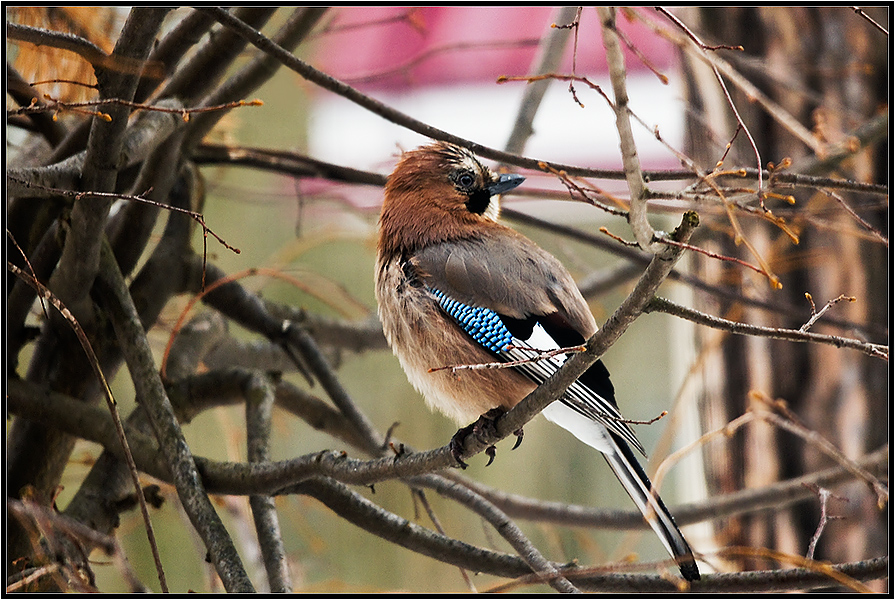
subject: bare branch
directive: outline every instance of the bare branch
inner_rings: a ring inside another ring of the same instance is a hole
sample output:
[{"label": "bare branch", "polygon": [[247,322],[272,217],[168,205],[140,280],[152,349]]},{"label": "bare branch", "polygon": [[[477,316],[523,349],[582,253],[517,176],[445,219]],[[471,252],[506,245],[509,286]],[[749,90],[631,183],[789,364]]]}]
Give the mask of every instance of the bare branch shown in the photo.
[{"label": "bare branch", "polygon": [[[512,368],[520,365],[547,359],[563,354],[582,352],[586,350],[586,346],[575,346],[550,350],[531,349],[538,354],[533,358],[502,362],[496,362],[473,364],[466,364],[450,365],[431,368],[427,371],[431,373],[443,370],[450,370],[454,373],[461,370],[475,370]],[[515,347],[510,345],[506,349],[511,349]]]},{"label": "bare branch", "polygon": [[630,211],[628,217],[635,238],[642,249],[652,253],[658,253],[660,247],[654,244],[656,233],[647,219],[647,192],[637,152],[630,121],[624,59],[615,29],[615,12],[613,8],[599,6],[598,11],[602,25],[603,41],[609,66],[609,73],[613,88],[615,100],[613,108],[616,114],[616,126],[620,139],[620,146],[626,179],[631,199]]},{"label": "bare branch", "polygon": [[[73,52],[77,54],[95,66],[106,66],[113,62],[103,50],[91,42],[82,37],[69,33],[55,31],[22,25],[14,22],[7,21],[7,35],[10,39],[27,42],[38,46],[45,45]],[[140,66],[141,62],[137,62],[132,66]]]},{"label": "bare branch", "polygon": [[801,342],[811,342],[827,344],[842,348],[849,348],[858,350],[870,356],[888,361],[889,355],[888,347],[883,345],[864,342],[859,340],[796,330],[766,327],[730,321],[678,305],[666,299],[656,297],[645,308],[645,312],[659,311],[678,316],[699,324],[727,331],[740,335],[749,335]]},{"label": "bare branch", "polygon": [[[509,136],[504,151],[519,155],[523,150],[528,139],[533,133],[532,123],[549,85],[549,81],[540,81],[526,87],[513,128]],[[553,26],[545,35],[539,46],[539,52],[534,61],[535,65],[530,72],[534,75],[556,71],[558,67],[569,38],[567,30]],[[571,21],[579,9],[572,7],[558,7],[554,21],[562,23]]]},{"label": "bare branch", "polygon": [[487,520],[513,547],[534,572],[537,579],[552,586],[561,593],[574,593],[579,592],[554,565],[548,562],[514,522],[502,511],[487,500],[468,488],[437,476],[429,475],[409,479],[411,483],[433,488],[443,495],[457,499]]},{"label": "bare branch", "polygon": [[834,305],[844,300],[851,302],[855,302],[858,298],[842,295],[832,300],[831,300],[819,311],[815,311],[815,305],[812,296],[806,292],[805,295],[811,305],[812,313],[811,318],[803,325],[799,329],[800,332],[806,332],[822,315]]}]

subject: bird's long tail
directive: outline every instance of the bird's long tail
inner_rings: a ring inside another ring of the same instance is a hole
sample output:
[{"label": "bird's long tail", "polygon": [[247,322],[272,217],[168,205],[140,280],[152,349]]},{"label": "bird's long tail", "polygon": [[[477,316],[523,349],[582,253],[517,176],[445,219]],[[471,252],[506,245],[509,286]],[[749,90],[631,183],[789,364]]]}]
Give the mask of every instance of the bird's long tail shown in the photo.
[{"label": "bird's long tail", "polygon": [[559,425],[570,432],[583,442],[600,451],[627,492],[632,498],[647,522],[657,534],[670,554],[678,563],[682,576],[689,581],[700,579],[699,571],[688,543],[676,525],[672,516],[659,496],[651,491],[652,485],[629,445],[602,425],[581,415],[558,400],[547,407],[542,413],[549,420]]}]

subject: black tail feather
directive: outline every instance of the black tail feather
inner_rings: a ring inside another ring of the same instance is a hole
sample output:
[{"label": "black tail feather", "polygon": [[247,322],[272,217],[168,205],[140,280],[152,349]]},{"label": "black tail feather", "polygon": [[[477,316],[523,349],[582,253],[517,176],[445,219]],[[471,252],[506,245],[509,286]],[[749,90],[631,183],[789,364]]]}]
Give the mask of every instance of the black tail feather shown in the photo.
[{"label": "black tail feather", "polygon": [[652,485],[648,477],[636,458],[633,451],[625,441],[610,432],[611,437],[617,449],[615,454],[604,453],[604,457],[631,497],[644,514],[645,519],[655,531],[678,564],[682,576],[688,581],[700,580],[700,575],[691,548],[676,524],[673,517],[658,494],[651,491]]}]

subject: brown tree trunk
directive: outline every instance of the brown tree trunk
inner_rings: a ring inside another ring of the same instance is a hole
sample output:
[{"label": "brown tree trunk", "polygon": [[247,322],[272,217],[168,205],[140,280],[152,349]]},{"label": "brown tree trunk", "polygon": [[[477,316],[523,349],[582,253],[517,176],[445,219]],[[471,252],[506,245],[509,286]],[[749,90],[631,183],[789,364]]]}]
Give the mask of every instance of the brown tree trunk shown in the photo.
[{"label": "brown tree trunk", "polygon": [[[792,157],[791,171],[875,183],[889,181],[885,141],[862,147],[860,137],[888,100],[887,36],[849,8],[728,8],[720,9],[689,9],[678,14],[708,44],[743,45],[744,52],[725,50],[717,52],[814,135],[820,155],[726,79],[732,99],[761,156],[763,167]],[[888,338],[887,308],[892,304],[886,277],[888,246],[847,212],[836,198],[819,188],[777,189],[796,198],[793,207],[769,197],[766,205],[800,237],[797,245],[780,229],[761,219],[740,217],[744,237],[779,277],[783,288],[775,290],[763,276],[704,257],[696,261],[702,277],[733,288],[741,297],[798,309],[803,316],[752,306],[747,302],[704,302],[697,308],[716,315],[763,326],[799,328],[812,316],[805,294],[810,293],[819,309],[842,293],[858,300],[836,304],[826,315],[855,325],[835,327],[821,317],[810,331],[859,337],[884,344]],[[717,429],[745,412],[756,401],[754,393],[785,401],[800,423],[827,439],[851,459],[886,445],[890,420],[886,361],[821,344],[803,344],[731,335],[707,362],[702,411],[707,431]],[[710,491],[721,494],[745,487],[754,487],[828,467],[833,463],[816,446],[767,422],[746,425],[729,442],[706,447]],[[862,482],[830,490],[836,497],[828,503],[829,514],[845,518],[828,523],[813,557],[834,562],[886,555],[888,527],[875,495]],[[717,82],[706,86],[715,76],[704,62],[685,57],[688,99],[693,110],[688,117],[688,153],[710,171],[737,130],[737,121]],[[765,547],[804,557],[820,521],[820,502],[813,501],[717,523],[720,544]],[[836,194],[888,240],[888,197],[842,192]],[[745,244],[735,245],[730,224],[720,219],[706,247],[755,264],[756,258]],[[757,166],[755,152],[741,130],[723,166]],[[770,568],[776,565],[757,559],[741,559],[736,568]],[[860,148],[840,160],[827,160],[841,147]],[[884,10],[867,13],[885,25],[888,16]]]}]

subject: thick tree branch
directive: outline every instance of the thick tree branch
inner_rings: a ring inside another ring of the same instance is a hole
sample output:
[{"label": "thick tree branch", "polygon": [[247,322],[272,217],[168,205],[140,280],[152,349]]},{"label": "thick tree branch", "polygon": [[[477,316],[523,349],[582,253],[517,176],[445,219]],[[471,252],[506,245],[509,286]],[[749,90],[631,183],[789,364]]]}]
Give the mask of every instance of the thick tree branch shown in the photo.
[{"label": "thick tree branch", "polygon": [[[6,20],[6,34],[9,39],[26,42],[38,46],[49,46],[72,52],[79,55],[95,67],[109,66],[113,61],[109,55],[96,45],[84,38],[74,34],[23,25]],[[137,70],[142,66],[139,60],[130,63],[131,70]],[[117,57],[119,61],[126,62],[125,57]]]},{"label": "thick tree branch", "polygon": [[[200,106],[216,106],[244,99],[272,77],[282,65],[270,55],[263,53],[201,99]],[[304,7],[294,9],[290,17],[272,39],[285,48],[291,50],[300,44],[309,34],[311,30],[327,11],[327,7]],[[186,143],[186,149],[189,153],[205,136],[229,111],[215,111],[202,114],[193,119],[189,126],[189,133]]]},{"label": "thick tree branch", "polygon": [[514,522],[502,511],[486,499],[467,487],[434,475],[425,475],[406,480],[411,484],[433,488],[444,496],[453,498],[464,505],[469,507],[489,522],[511,545],[534,572],[537,579],[543,581],[561,593],[580,593],[577,589],[570,583],[554,564],[548,562]]},{"label": "thick tree branch", "polygon": [[109,247],[105,244],[103,248],[99,281],[102,288],[100,301],[109,313],[131,375],[137,397],[146,409],[183,506],[207,548],[218,573],[227,590],[233,592],[253,592],[254,588],[247,576],[228,532],[218,516],[207,495],[193,457],[185,440],[155,366],[151,349],[126,285]]},{"label": "thick tree branch", "polygon": [[628,221],[640,248],[653,254],[661,248],[654,243],[655,232],[647,219],[647,192],[635,143],[629,114],[625,64],[618,36],[615,30],[615,9],[611,7],[597,7],[602,26],[603,42],[609,67],[609,73],[614,93],[614,102],[613,109],[616,115],[616,126],[619,135],[622,160],[630,197],[630,209],[628,215]]},{"label": "thick tree branch", "polygon": [[[286,593],[292,591],[292,583],[274,498],[267,495],[251,495],[249,500],[270,589],[274,593]],[[246,403],[247,457],[248,462],[265,462],[270,460],[270,441],[273,403],[275,399],[272,382],[265,376],[256,373],[249,381],[245,391]]]},{"label": "thick tree branch", "polygon": [[[398,477],[385,473],[381,460],[365,461],[341,457],[347,469],[308,468],[308,459],[300,457],[301,466],[287,460],[269,464],[262,470],[246,463],[220,463],[202,458],[202,463],[209,472],[220,476],[215,484],[208,483],[209,493],[270,494],[308,475],[332,475],[347,483],[367,485]],[[832,487],[854,479],[855,475],[846,468],[839,466],[760,488],[745,490],[671,508],[680,524],[690,524],[787,506],[811,498],[813,493],[805,485]],[[69,433],[102,445],[114,453],[121,453],[108,412],[100,408],[85,406],[62,394],[56,394],[34,384],[18,380],[8,380],[9,412],[37,421],[59,423],[59,427]],[[600,509],[532,499],[492,489],[450,469],[444,476],[468,487],[489,500],[512,517],[572,526],[618,529],[641,529],[647,527],[639,512]],[[171,394],[177,412],[186,421],[200,412],[214,407],[246,402],[242,390],[251,376],[250,372],[235,370],[229,373],[207,373],[175,384]],[[294,401],[308,402],[302,395],[291,399],[290,385],[280,382],[277,387],[277,404],[337,438],[352,444],[350,436],[342,435],[339,427],[319,427],[320,419],[329,419],[334,423],[345,420],[338,412],[322,403],[310,411],[295,407]],[[149,437],[134,430],[129,420],[125,430],[138,468],[162,480],[171,481],[171,474],[161,459],[156,443]],[[395,464],[414,463],[413,468],[394,468],[410,477],[425,475],[446,467],[441,451],[426,451],[390,458]],[[862,469],[881,474],[887,470],[889,450],[887,446],[854,461]],[[352,473],[350,477],[341,479],[342,472]],[[189,398],[180,387],[190,388]],[[354,446],[362,448],[359,439]],[[419,461],[422,455],[427,457],[426,461]]]},{"label": "thick tree branch", "polygon": [[[547,78],[527,84],[514,124],[504,150],[509,153],[520,154],[523,150],[528,139],[534,132],[532,125],[543,98],[551,82]],[[555,72],[560,64],[570,36],[570,30],[566,28],[553,26],[544,36],[540,44],[534,67],[529,73],[536,75]],[[565,6],[556,8],[553,24],[565,24],[574,20],[578,8],[571,6]]]},{"label": "thick tree branch", "polygon": [[[59,260],[47,286],[67,307],[90,338],[96,329],[95,313],[89,295],[99,268],[100,247],[110,202],[86,198],[74,203]],[[56,488],[74,445],[74,440],[60,434],[51,427],[37,426],[27,421],[18,420],[10,427],[7,460],[8,481],[15,496],[27,485],[33,485],[39,493],[49,495]],[[94,385],[90,370],[62,319],[50,312],[49,320],[35,346],[28,378],[49,381],[54,388],[93,400],[98,396],[87,392]],[[94,120],[80,177],[85,190],[112,191],[117,180],[118,166],[114,161],[119,155],[127,125],[127,109],[111,111],[112,121]],[[167,9],[149,8],[134,8],[130,12],[111,56],[141,62],[147,57]],[[118,71],[113,63],[106,68],[95,68],[101,97],[132,99],[140,71],[129,69]],[[12,526],[9,545],[13,559],[25,555],[25,542],[19,529]]]}]

